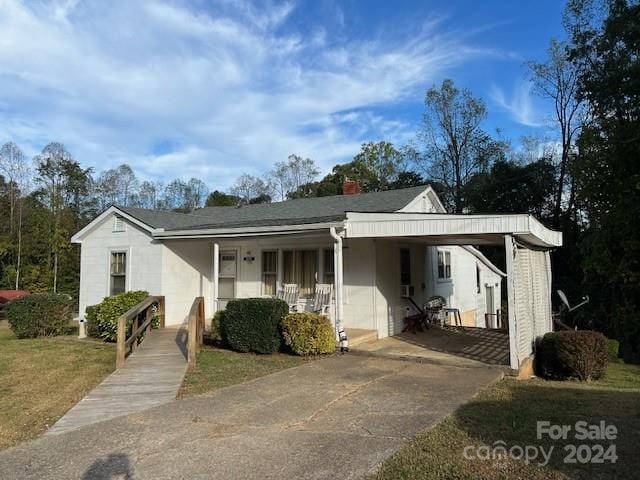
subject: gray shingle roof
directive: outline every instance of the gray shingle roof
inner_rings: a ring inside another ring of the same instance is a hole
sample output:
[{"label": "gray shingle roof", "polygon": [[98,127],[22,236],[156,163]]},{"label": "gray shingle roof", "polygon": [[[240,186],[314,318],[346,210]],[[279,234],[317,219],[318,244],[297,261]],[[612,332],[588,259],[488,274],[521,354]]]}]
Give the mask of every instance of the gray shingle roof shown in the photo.
[{"label": "gray shingle roof", "polygon": [[402,209],[427,188],[427,185],[403,189],[346,196],[342,195],[325,197],[299,199],[273,203],[249,205],[238,207],[205,207],[188,214],[151,210],[129,207],[117,207],[123,211],[153,228],[162,228],[169,230],[246,227],[253,226],[270,226],[315,223],[343,220],[346,216],[346,212],[392,212]]}]

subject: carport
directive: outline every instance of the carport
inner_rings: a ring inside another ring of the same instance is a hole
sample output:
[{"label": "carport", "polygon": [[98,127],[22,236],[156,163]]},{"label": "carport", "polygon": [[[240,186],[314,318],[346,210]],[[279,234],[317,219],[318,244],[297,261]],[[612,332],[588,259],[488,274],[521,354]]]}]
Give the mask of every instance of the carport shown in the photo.
[{"label": "carport", "polygon": [[[550,250],[562,246],[562,233],[549,229],[531,215],[525,214],[503,214],[471,215],[432,213],[412,213],[406,212],[382,213],[348,212],[343,235],[345,239],[360,238],[398,239],[429,245],[453,245],[468,246],[497,245],[505,247],[506,269],[507,276],[509,367],[518,370],[533,353],[536,340],[552,329]],[[338,280],[337,289],[342,284]],[[337,300],[343,296],[338,293]]]}]

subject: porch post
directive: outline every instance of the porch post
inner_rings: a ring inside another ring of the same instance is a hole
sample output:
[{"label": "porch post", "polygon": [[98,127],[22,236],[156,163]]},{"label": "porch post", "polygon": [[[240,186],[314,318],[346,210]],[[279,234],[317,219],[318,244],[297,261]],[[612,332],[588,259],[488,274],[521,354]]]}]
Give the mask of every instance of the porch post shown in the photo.
[{"label": "porch post", "polygon": [[514,250],[515,246],[511,235],[505,235],[504,239],[505,247],[506,272],[507,276],[506,281],[507,285],[508,307],[508,327],[509,337],[510,359],[510,367],[515,370],[519,369],[518,353],[517,348],[517,332],[515,292],[513,260],[514,262]]},{"label": "porch post", "polygon": [[336,304],[336,327],[338,339],[340,342],[340,348],[341,352],[348,352],[348,340],[343,323],[343,260],[342,237],[336,233],[335,227],[330,227],[330,234],[334,240],[334,277]]},{"label": "porch post", "polygon": [[214,241],[213,246],[213,306],[213,310],[214,316],[218,309],[218,302],[219,270],[219,243]]}]

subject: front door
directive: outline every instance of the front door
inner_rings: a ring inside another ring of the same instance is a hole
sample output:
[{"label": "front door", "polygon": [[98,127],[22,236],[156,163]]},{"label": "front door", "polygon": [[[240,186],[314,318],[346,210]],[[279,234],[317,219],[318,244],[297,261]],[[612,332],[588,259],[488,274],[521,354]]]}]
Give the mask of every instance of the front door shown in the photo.
[{"label": "front door", "polygon": [[496,311],[495,312],[494,297],[494,287],[486,285],[486,313],[490,314],[489,319],[489,326],[492,328],[497,328],[497,320],[495,315]]},{"label": "front door", "polygon": [[219,268],[218,291],[218,305],[220,310],[226,308],[228,301],[234,299],[236,295],[237,259],[237,255],[236,251],[220,251]]}]

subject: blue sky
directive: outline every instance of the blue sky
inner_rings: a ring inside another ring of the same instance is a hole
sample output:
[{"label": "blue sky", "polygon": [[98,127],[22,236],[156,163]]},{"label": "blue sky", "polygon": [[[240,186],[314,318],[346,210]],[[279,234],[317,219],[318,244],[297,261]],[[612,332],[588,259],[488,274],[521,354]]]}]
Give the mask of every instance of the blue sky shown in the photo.
[{"label": "blue sky", "polygon": [[549,106],[532,94],[523,63],[530,59],[543,59],[551,36],[561,37],[561,1],[512,2],[502,1],[300,1],[280,2],[115,0],[111,1],[34,1],[0,0],[0,144],[13,139],[29,156],[37,154],[48,141],[62,141],[82,164],[98,171],[126,162],[144,179],[202,178],[212,189],[226,189],[240,173],[261,174],[292,153],[313,158],[326,173],[334,164],[350,160],[364,141],[385,139],[400,145],[413,139],[420,124],[425,89],[450,77],[485,100],[489,113],[484,128],[514,140],[533,133],[548,135]]}]

